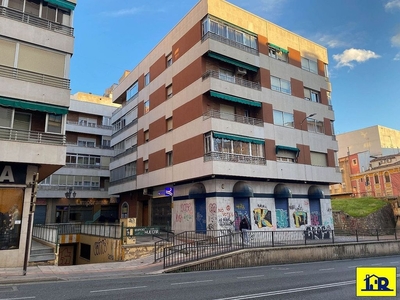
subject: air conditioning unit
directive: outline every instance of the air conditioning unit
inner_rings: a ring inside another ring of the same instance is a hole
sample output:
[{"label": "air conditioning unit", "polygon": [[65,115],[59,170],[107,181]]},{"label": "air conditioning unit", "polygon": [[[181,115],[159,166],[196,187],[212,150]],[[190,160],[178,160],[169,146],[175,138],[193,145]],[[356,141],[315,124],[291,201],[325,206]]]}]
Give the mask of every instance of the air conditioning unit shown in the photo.
[{"label": "air conditioning unit", "polygon": [[237,67],[236,72],[237,75],[245,75],[247,74],[247,70],[245,68]]}]

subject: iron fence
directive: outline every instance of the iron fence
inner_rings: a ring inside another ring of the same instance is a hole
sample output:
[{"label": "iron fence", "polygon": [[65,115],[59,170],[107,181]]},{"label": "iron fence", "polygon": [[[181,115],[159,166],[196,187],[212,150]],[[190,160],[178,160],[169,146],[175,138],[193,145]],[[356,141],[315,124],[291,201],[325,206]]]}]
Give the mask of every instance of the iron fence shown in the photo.
[{"label": "iron fence", "polygon": [[[161,241],[156,244],[156,248],[160,251],[157,260],[163,258],[164,269],[165,268],[214,256],[242,249],[251,248],[259,248],[280,247],[302,245],[335,244],[342,243],[355,243],[385,241],[397,240],[398,233],[396,229],[365,229],[343,230],[322,230],[310,227],[306,230],[288,231],[247,231],[248,237],[244,236],[241,232],[218,231],[218,235],[212,232],[206,235],[196,235],[197,239],[190,237],[194,237],[191,232],[177,235],[169,242],[169,246],[166,241]],[[185,239],[189,235],[189,238]]]}]

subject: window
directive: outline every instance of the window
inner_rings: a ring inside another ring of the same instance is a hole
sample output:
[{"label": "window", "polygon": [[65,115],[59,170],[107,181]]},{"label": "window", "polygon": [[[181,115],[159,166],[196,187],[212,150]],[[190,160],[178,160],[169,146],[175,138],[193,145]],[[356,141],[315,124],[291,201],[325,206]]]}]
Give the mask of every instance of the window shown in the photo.
[{"label": "window", "polygon": [[144,85],[147,86],[150,82],[150,73],[147,73],[144,77]]},{"label": "window", "polygon": [[148,100],[144,102],[144,114],[147,114],[150,110],[150,100]]},{"label": "window", "polygon": [[138,83],[137,81],[127,90],[126,95],[126,101],[128,101],[132,99],[136,96],[138,95]]},{"label": "window", "polygon": [[276,155],[277,161],[290,162],[296,162],[297,158],[298,152],[286,150],[280,149],[278,149]]},{"label": "window", "polygon": [[219,79],[230,82],[234,83],[235,81],[234,73],[232,71],[224,69],[220,69],[219,72]]},{"label": "window", "polygon": [[172,84],[166,87],[168,88],[166,88],[167,94],[167,99],[171,98],[173,95],[173,93]]},{"label": "window", "polygon": [[276,110],[273,111],[274,124],[277,125],[288,127],[294,127],[294,118],[293,114],[280,111]]},{"label": "window", "polygon": [[168,118],[166,121],[167,127],[167,131],[169,131],[173,130],[173,121],[172,117]]},{"label": "window", "polygon": [[320,92],[316,91],[306,88],[304,88],[304,92],[305,98],[306,100],[311,101],[316,103],[320,103],[321,101],[320,96]]},{"label": "window", "polygon": [[102,123],[103,126],[111,126],[111,119],[112,118],[108,117],[103,116]]},{"label": "window", "polygon": [[288,94],[291,94],[291,86],[289,81],[281,79],[277,77],[271,76],[271,89],[275,91],[277,91]]},{"label": "window", "polygon": [[145,130],[147,131],[144,131],[144,136],[145,142],[148,142],[149,140],[149,130]]},{"label": "window", "polygon": [[97,120],[95,119],[89,118],[85,118],[79,117],[79,125],[84,126],[92,127],[96,127],[97,125]]},{"label": "window", "polygon": [[389,172],[385,172],[384,174],[385,180],[386,183],[390,183],[390,176]]},{"label": "window", "polygon": [[146,160],[142,163],[144,163],[144,173],[148,173],[149,171],[148,160]]},{"label": "window", "polygon": [[170,53],[166,58],[166,64],[167,68],[171,66],[173,62],[172,57],[172,53]]},{"label": "window", "polygon": [[203,20],[202,25],[202,31],[203,37],[210,32],[211,33],[219,36],[225,39],[229,40],[256,50],[258,49],[257,37],[249,33],[238,27],[234,27],[233,25],[224,23],[220,20],[215,20],[208,17]]},{"label": "window", "polygon": [[375,184],[379,184],[379,177],[377,173],[376,174],[375,172],[374,177]]},{"label": "window", "polygon": [[54,114],[48,114],[47,117],[47,132],[56,133],[62,134],[62,115]]},{"label": "window", "polygon": [[39,16],[40,6],[40,1],[42,0],[26,0],[25,7],[25,13],[36,16]]},{"label": "window", "polygon": [[357,165],[357,160],[355,159],[353,159],[352,162],[353,165]]},{"label": "window", "polygon": [[327,155],[326,153],[312,152],[311,153],[311,165],[316,166],[320,166],[325,167],[329,166],[327,164]]},{"label": "window", "polygon": [[301,59],[301,63],[302,69],[318,74],[317,62],[303,57]]},{"label": "window", "polygon": [[3,108],[5,107],[0,107],[0,127],[2,127],[11,128],[12,122],[13,113],[13,109]]},{"label": "window", "polygon": [[93,148],[97,145],[96,144],[94,139],[90,139],[78,138],[78,146],[83,147],[88,147]]},{"label": "window", "polygon": [[269,47],[269,56],[276,59],[287,62],[288,60],[288,55],[286,51],[281,51],[283,50],[270,46]]},{"label": "window", "polygon": [[167,166],[172,166],[173,164],[173,152],[171,151],[169,152],[167,152],[166,155],[166,160]]},{"label": "window", "polygon": [[307,118],[307,128],[309,132],[324,133],[324,125],[322,121],[319,121],[311,118]]},{"label": "window", "polygon": [[365,179],[365,185],[368,186],[370,185],[370,181],[369,176],[366,176]]}]

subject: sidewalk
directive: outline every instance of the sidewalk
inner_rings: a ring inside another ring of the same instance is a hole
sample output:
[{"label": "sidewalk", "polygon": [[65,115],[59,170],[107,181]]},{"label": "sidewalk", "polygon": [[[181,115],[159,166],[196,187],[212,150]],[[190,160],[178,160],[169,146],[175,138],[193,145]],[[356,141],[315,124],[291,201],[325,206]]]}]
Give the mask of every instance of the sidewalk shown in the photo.
[{"label": "sidewalk", "polygon": [[26,275],[23,275],[23,268],[0,268],[0,285],[7,284],[25,283],[43,281],[72,280],[86,279],[105,278],[120,276],[145,275],[159,274],[163,272],[163,262],[158,262],[154,263],[154,255],[150,255],[139,259],[123,262],[114,262],[93,264],[66,266],[50,266],[46,265],[40,266],[28,266]]}]

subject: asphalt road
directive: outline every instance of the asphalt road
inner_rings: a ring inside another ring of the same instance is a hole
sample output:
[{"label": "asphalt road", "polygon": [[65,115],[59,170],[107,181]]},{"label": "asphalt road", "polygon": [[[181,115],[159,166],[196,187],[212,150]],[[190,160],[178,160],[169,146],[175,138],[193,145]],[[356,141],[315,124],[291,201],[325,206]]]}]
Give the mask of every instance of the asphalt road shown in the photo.
[{"label": "asphalt road", "polygon": [[[387,267],[400,267],[400,256],[390,256],[364,259],[293,264],[225,270],[142,276],[130,276],[95,279],[34,283],[15,285],[6,285],[0,286],[0,300],[13,300],[36,299],[44,300],[101,299],[132,299],[149,300],[160,299],[164,300],[197,299],[223,300],[244,299],[287,299],[328,300],[333,299],[338,300],[357,299],[355,289],[355,280],[356,266]],[[360,299],[387,299],[391,297],[363,297]],[[400,280],[397,280],[397,288],[400,296]]]}]

